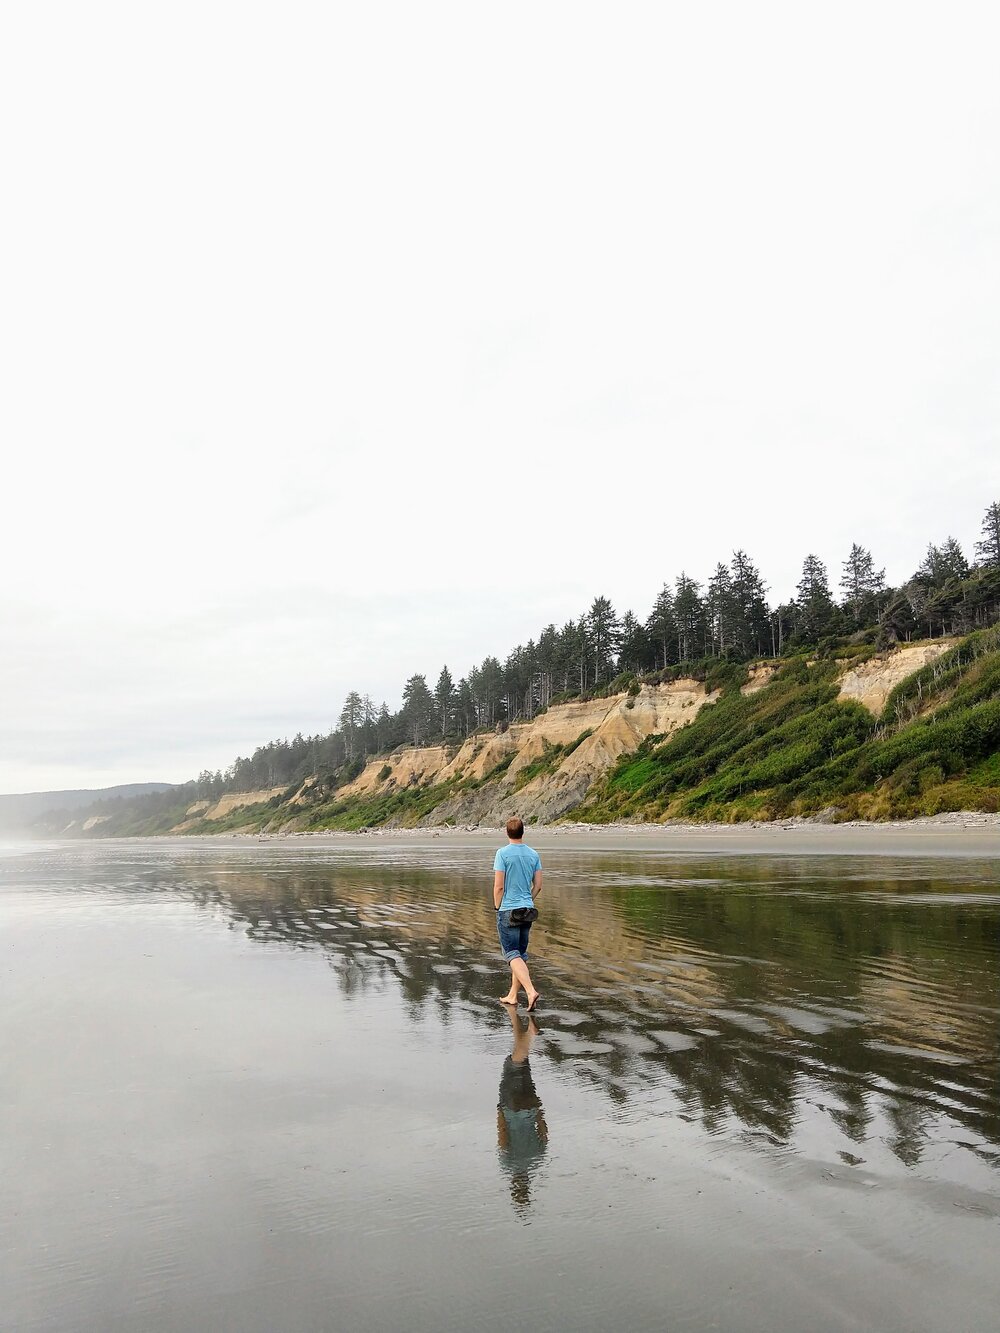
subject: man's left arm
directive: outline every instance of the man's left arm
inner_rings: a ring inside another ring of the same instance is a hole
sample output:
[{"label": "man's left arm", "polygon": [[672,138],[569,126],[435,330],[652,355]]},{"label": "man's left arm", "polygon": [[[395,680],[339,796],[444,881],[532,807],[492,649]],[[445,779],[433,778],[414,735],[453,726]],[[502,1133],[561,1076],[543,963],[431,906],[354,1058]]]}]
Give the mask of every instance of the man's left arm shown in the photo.
[{"label": "man's left arm", "polygon": [[494,874],[493,897],[495,909],[499,910],[503,898],[505,877],[505,872],[501,870],[495,870]]}]

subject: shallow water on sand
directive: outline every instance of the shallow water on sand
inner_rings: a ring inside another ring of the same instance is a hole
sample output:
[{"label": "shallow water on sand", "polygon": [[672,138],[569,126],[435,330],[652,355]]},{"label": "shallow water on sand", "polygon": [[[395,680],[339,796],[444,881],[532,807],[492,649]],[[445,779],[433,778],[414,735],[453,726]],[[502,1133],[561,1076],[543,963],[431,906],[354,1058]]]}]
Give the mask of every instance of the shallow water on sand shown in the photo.
[{"label": "shallow water on sand", "polygon": [[0,1165],[7,1204],[0,1215],[0,1327],[13,1329],[272,1330],[498,1329],[526,1318],[535,1329],[992,1330],[1000,1297],[1000,902],[994,861],[752,857],[550,851],[530,961],[543,997],[536,1030],[495,1002],[506,982],[489,903],[491,848],[401,841],[341,844],[188,842],[60,844],[0,859]]}]

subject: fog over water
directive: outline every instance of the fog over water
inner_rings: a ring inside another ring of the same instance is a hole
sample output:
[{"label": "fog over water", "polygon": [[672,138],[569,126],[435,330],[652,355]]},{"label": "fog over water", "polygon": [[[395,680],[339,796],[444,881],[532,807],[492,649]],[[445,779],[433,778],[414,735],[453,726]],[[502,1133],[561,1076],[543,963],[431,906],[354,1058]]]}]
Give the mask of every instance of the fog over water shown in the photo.
[{"label": "fog over water", "polygon": [[9,1202],[0,1220],[3,1325],[20,1329],[487,1329],[507,1327],[514,1307],[549,1329],[988,1329],[1000,1294],[995,1258],[1000,1244],[1000,902],[992,860],[965,858],[672,855],[652,849],[548,853],[541,918],[532,933],[532,969],[543,996],[537,1026],[495,1003],[506,983],[490,907],[486,848],[402,840],[377,843],[130,842],[0,849],[2,956],[0,1162]]}]

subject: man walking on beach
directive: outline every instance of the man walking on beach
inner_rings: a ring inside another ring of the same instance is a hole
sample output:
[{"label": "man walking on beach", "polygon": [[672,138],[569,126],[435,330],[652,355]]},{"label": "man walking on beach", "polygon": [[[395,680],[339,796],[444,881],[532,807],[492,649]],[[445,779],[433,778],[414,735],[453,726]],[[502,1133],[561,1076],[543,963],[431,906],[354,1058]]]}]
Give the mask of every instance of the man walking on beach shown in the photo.
[{"label": "man walking on beach", "polygon": [[493,901],[497,912],[497,928],[502,952],[511,969],[511,987],[499,1002],[516,1006],[520,987],[525,990],[529,1012],[535,1010],[540,995],[534,986],[526,962],[531,921],[538,914],[532,910],[541,893],[542,879],[541,861],[536,851],[523,843],[524,825],[518,817],[512,817],[506,824],[508,843],[497,851],[494,863]]}]

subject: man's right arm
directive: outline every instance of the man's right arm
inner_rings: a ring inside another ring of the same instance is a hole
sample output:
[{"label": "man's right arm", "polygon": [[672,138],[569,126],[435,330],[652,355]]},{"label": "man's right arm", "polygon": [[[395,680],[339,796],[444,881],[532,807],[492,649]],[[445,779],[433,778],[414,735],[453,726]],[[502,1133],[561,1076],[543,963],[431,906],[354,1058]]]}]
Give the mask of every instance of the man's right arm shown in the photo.
[{"label": "man's right arm", "polygon": [[540,864],[538,868],[535,872],[532,881],[532,899],[537,902],[542,890],[542,870]]},{"label": "man's right arm", "polygon": [[494,862],[493,900],[495,909],[499,910],[504,893],[505,883],[505,865],[502,848],[497,850]]}]

